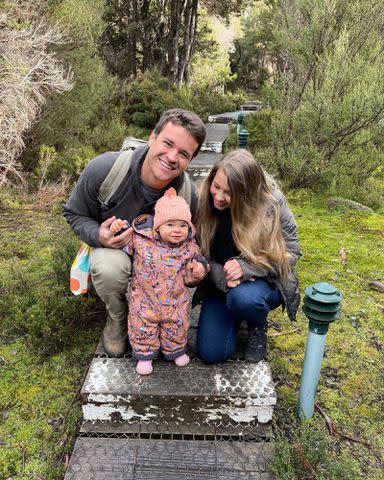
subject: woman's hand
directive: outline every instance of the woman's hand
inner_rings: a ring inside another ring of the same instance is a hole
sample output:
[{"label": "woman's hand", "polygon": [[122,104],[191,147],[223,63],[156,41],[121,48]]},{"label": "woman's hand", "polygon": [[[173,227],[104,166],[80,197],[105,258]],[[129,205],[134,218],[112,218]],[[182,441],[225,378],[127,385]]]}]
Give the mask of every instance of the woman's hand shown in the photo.
[{"label": "woman's hand", "polygon": [[240,284],[243,276],[243,271],[239,263],[236,259],[231,259],[226,262],[223,267],[224,271],[226,275],[227,285],[229,288],[233,288]]},{"label": "woman's hand", "polygon": [[206,276],[206,271],[203,264],[199,262],[192,258],[192,261],[188,261],[183,273],[184,280],[184,284],[189,287],[195,286]]},{"label": "woman's hand", "polygon": [[206,271],[204,265],[194,259],[193,259],[191,263],[192,269],[192,277],[197,281],[201,281],[204,277],[206,275]]}]

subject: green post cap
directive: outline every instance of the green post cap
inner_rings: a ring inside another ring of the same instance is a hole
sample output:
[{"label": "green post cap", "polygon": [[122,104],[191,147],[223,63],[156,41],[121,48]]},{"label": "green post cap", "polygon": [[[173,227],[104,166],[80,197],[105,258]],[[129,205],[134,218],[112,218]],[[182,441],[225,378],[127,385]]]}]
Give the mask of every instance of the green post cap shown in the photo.
[{"label": "green post cap", "polygon": [[240,149],[245,149],[247,148],[249,133],[246,129],[243,129],[238,132],[238,145]]},{"label": "green post cap", "polygon": [[244,113],[239,113],[238,116],[238,124],[242,124],[244,119],[245,115]]},{"label": "green post cap", "polygon": [[[340,317],[341,307],[341,302],[343,295],[332,285],[326,282],[321,282],[308,287],[304,291],[305,295],[302,309],[309,320],[309,329],[315,333],[325,334],[328,329],[328,325]],[[318,324],[327,325],[327,329],[317,329]]]},{"label": "green post cap", "polygon": [[306,288],[304,292],[306,296],[313,300],[318,302],[327,304],[328,303],[339,303],[343,297],[340,291],[339,291],[332,285],[326,282],[320,282]]}]

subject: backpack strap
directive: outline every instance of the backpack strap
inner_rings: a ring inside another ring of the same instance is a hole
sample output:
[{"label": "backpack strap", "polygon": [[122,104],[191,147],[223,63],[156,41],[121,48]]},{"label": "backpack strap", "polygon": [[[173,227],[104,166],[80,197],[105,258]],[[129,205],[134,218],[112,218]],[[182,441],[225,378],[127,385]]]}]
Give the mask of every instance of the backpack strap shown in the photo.
[{"label": "backpack strap", "polygon": [[192,193],[191,181],[188,174],[184,171],[183,178],[183,184],[179,192],[178,193],[179,196],[183,197],[186,202],[187,202],[190,207],[191,203],[191,199]]},{"label": "backpack strap", "polygon": [[117,190],[120,185],[130,169],[132,160],[132,156],[133,150],[128,150],[120,153],[108,174],[104,180],[99,190],[98,195],[98,200],[103,204],[107,204],[108,202]]}]

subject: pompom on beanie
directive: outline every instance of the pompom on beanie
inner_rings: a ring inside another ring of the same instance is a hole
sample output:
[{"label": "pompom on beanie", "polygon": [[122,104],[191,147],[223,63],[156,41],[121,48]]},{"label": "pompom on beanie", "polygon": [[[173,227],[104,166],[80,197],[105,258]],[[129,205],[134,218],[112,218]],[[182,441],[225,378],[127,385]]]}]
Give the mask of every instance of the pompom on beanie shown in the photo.
[{"label": "pompom on beanie", "polygon": [[191,221],[191,212],[188,203],[182,197],[178,196],[174,188],[172,187],[165,191],[164,195],[156,202],[154,210],[155,210],[153,228],[156,230],[163,224],[171,220],[181,220],[186,222],[193,228]]}]

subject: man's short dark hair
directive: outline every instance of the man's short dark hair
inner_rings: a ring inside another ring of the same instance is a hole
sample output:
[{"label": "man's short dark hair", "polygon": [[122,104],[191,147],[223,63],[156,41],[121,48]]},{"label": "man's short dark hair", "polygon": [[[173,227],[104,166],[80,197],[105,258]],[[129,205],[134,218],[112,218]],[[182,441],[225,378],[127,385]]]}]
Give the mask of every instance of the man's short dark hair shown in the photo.
[{"label": "man's short dark hair", "polygon": [[166,111],[162,114],[153,131],[156,137],[169,122],[179,125],[186,129],[193,138],[198,142],[198,146],[192,157],[195,157],[198,153],[206,137],[206,132],[204,124],[198,115],[191,111],[180,109],[171,109]]}]

